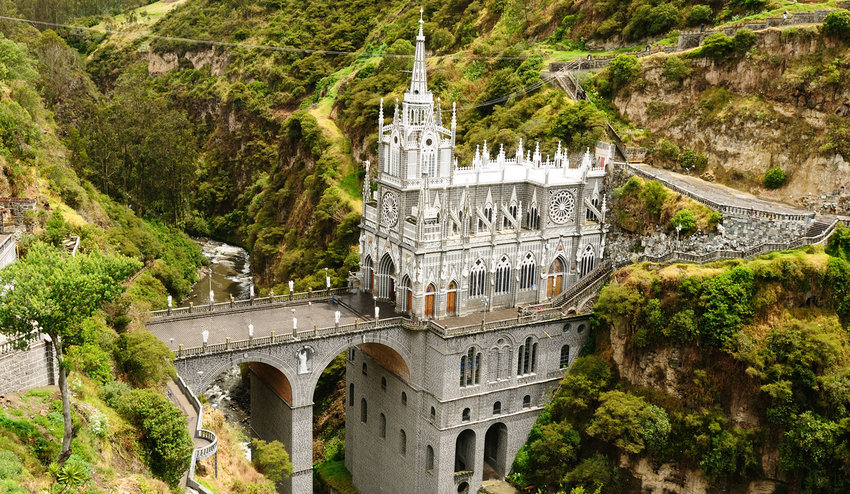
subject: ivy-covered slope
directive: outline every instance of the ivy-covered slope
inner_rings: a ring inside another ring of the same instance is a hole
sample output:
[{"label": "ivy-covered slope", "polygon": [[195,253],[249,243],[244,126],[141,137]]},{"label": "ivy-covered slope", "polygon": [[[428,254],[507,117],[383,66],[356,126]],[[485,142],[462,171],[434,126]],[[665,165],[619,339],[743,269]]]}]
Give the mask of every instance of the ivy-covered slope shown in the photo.
[{"label": "ivy-covered slope", "polygon": [[579,485],[591,491],[602,485],[602,492],[641,492],[641,486],[680,492],[711,492],[710,488],[721,488],[729,492],[745,492],[759,481],[792,492],[847,492],[850,463],[850,395],[847,391],[850,377],[850,229],[838,230],[825,250],[819,246],[766,255],[751,261],[729,261],[704,265],[635,265],[619,270],[601,294],[596,307],[595,339],[588,355],[578,359],[559,387],[514,463],[515,480],[543,488],[545,492],[568,492]]}]

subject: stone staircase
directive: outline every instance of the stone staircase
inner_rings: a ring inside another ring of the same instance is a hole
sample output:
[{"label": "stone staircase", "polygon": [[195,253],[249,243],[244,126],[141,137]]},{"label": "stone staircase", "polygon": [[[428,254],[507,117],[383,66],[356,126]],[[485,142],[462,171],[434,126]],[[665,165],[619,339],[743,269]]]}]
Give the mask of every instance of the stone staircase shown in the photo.
[{"label": "stone staircase", "polygon": [[808,228],[803,237],[808,238],[812,238],[820,236],[824,232],[828,229],[833,228],[835,219],[834,218],[824,217],[819,216],[815,220]]}]

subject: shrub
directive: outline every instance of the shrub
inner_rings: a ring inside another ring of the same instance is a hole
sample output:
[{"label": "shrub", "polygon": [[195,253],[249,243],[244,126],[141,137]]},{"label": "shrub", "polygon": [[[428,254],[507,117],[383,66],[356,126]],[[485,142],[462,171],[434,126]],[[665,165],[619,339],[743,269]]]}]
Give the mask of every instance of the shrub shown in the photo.
[{"label": "shrub", "polygon": [[110,354],[99,345],[88,343],[80,346],[75,345],[71,346],[67,349],[67,357],[73,369],[80,372],[101,383],[107,382],[112,379],[112,359]]},{"label": "shrub", "polygon": [[618,55],[611,61],[607,70],[610,76],[612,88],[612,94],[616,94],[618,90],[634,80],[638,76],[640,64],[636,56],[630,55]]},{"label": "shrub", "polygon": [[680,147],[667,139],[662,139],[653,151],[653,153],[664,161],[675,162],[678,158],[680,154]]},{"label": "shrub", "polygon": [[666,59],[664,67],[664,75],[669,81],[680,82],[687,78],[690,74],[691,70],[683,60],[675,55],[671,55]]},{"label": "shrub", "polygon": [[667,196],[667,190],[660,182],[653,180],[646,183],[640,194],[646,209],[651,213],[656,216],[660,215],[663,203]]},{"label": "shrub", "polygon": [[711,8],[706,5],[698,4],[700,5],[694,5],[689,12],[686,19],[686,24],[691,27],[697,26],[703,24],[712,24],[713,18],[713,13]]},{"label": "shrub", "polygon": [[701,48],[695,51],[692,56],[699,57],[708,57],[718,59],[744,53],[755,44],[755,36],[753,32],[747,29],[741,29],[736,32],[735,36],[731,38],[720,32],[714,33],[706,37]]},{"label": "shrub", "polygon": [[850,11],[836,11],[829,14],[824,21],[824,33],[828,35],[840,38],[846,41],[850,41]]},{"label": "shrub", "polygon": [[781,187],[784,183],[787,177],[786,173],[779,167],[773,167],[766,172],[763,179],[763,184],[767,187],[771,189],[775,189]]},{"label": "shrub", "polygon": [[144,449],[143,454],[152,472],[170,485],[175,486],[189,465],[193,444],[188,431],[184,414],[158,391],[151,389],[134,389],[123,395],[118,401],[118,411],[141,432],[140,442]]},{"label": "shrub", "polygon": [[680,18],[678,9],[673,4],[663,3],[652,8],[649,12],[649,19],[648,34],[653,35],[664,33],[679,24]]},{"label": "shrub", "polygon": [[270,480],[276,483],[288,477],[292,474],[292,465],[288,454],[280,441],[274,441],[268,442],[254,438],[251,443],[253,453],[252,461],[257,470]]},{"label": "shrub", "polygon": [[176,378],[176,371],[173,366],[173,354],[164,343],[159,340],[151,333],[145,330],[122,334],[117,341],[115,357],[120,369],[135,386],[161,386],[167,381]]},{"label": "shrub", "polygon": [[682,233],[686,233],[695,230],[696,226],[696,217],[690,209],[685,208],[678,211],[671,220],[671,223],[674,228],[680,227]]}]

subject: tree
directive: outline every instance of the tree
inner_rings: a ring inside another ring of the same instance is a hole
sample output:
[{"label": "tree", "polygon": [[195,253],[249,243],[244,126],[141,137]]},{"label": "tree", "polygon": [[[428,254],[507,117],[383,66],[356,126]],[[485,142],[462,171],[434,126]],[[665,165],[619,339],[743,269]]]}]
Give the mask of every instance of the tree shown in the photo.
[{"label": "tree", "polygon": [[552,129],[552,136],[563,139],[570,148],[581,148],[592,145],[605,134],[606,117],[593,103],[586,101],[580,101],[562,110],[556,117]]},{"label": "tree", "polygon": [[594,414],[594,418],[586,431],[588,435],[600,438],[630,453],[636,454],[641,452],[648,446],[655,450],[662,448],[671,429],[669,420],[663,409],[647,403],[643,398],[616,390],[603,393],[600,397],[600,405]]},{"label": "tree", "polygon": [[682,59],[674,55],[670,55],[665,61],[664,68],[664,75],[668,80],[680,83],[689,76],[691,72],[690,69]]},{"label": "tree", "polygon": [[708,5],[698,4],[699,5],[694,5],[688,13],[686,23],[690,27],[698,26],[702,24],[711,24],[713,20],[713,14],[712,9]]},{"label": "tree", "polygon": [[569,472],[577,457],[580,441],[580,434],[567,421],[550,423],[540,427],[541,436],[530,444],[529,451],[529,459],[528,463],[529,479],[541,485],[545,485],[550,492],[556,492],[564,476]]},{"label": "tree", "polygon": [[67,376],[69,371],[66,353],[70,345],[85,345],[88,332],[84,330],[84,324],[100,307],[102,303],[115,299],[124,291],[121,283],[133,272],[141,268],[141,262],[122,256],[110,256],[97,251],[89,254],[67,255],[64,251],[37,241],[29,249],[25,257],[5,267],[0,274],[0,331],[23,348],[40,332],[47,334],[52,340],[57,362],[64,423],[63,442],[57,462],[62,466],[71,454],[72,424]]},{"label": "tree", "polygon": [[850,11],[832,11],[826,18],[824,22],[824,33],[828,35],[844,39],[846,41],[850,41]]},{"label": "tree", "polygon": [[637,77],[639,73],[640,64],[637,58],[633,55],[618,55],[611,61],[607,70],[610,75],[612,87],[612,94],[616,94],[618,90],[626,85]]},{"label": "tree", "polygon": [[687,233],[693,231],[696,227],[696,217],[690,209],[685,208],[677,211],[671,221],[672,226],[675,228],[680,228],[681,232]]},{"label": "tree", "polygon": [[254,438],[251,442],[253,452],[252,461],[257,470],[270,480],[276,483],[291,476],[293,468],[288,454],[281,442],[276,440],[269,442]]}]

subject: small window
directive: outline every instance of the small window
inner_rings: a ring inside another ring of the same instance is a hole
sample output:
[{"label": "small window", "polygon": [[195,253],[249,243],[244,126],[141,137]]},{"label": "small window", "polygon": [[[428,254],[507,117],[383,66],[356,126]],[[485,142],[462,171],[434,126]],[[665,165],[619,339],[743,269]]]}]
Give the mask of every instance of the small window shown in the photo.
[{"label": "small window", "polygon": [[434,451],[432,446],[428,445],[426,449],[426,471],[431,472],[434,467]]},{"label": "small window", "polygon": [[366,376],[367,374],[368,376],[367,366],[368,365],[364,362],[362,365],[362,375]]},{"label": "small window", "polygon": [[403,428],[400,432],[400,451],[403,456],[405,456],[407,451],[406,438],[406,434]]},{"label": "small window", "polygon": [[407,406],[407,396],[405,392],[403,391],[401,394],[401,401],[404,406]]},{"label": "small window", "polygon": [[387,382],[386,378],[382,376],[381,379],[381,389],[384,391],[386,391],[387,387]]},{"label": "small window", "polygon": [[432,406],[430,409],[430,419],[433,423],[435,421],[436,415],[435,407]]},{"label": "small window", "polygon": [[501,414],[501,403],[500,401],[496,401],[493,406],[493,415],[496,415]]},{"label": "small window", "polygon": [[462,421],[466,422],[470,420],[471,412],[470,408],[465,408],[462,413]]},{"label": "small window", "polygon": [[386,417],[382,412],[380,415],[379,432],[379,434],[381,438],[386,438]]},{"label": "small window", "polygon": [[570,345],[563,345],[561,349],[560,360],[560,368],[566,368],[569,366],[570,350]]},{"label": "small window", "polygon": [[563,332],[565,333],[569,332],[572,328],[571,323],[566,323],[563,328]]},{"label": "small window", "polygon": [[585,326],[584,324],[580,324],[577,329],[577,333],[580,334],[585,330]]},{"label": "small window", "polygon": [[349,406],[354,406],[354,385],[352,382],[349,386]]},{"label": "small window", "polygon": [[523,398],[523,405],[522,403],[523,408],[529,408],[531,405],[531,399],[530,395],[525,395]]},{"label": "small window", "polygon": [[366,423],[367,421],[367,402],[365,398],[361,398],[361,422]]},{"label": "small window", "polygon": [[348,354],[349,360],[354,361],[355,359],[355,350],[354,348],[350,348]]}]

